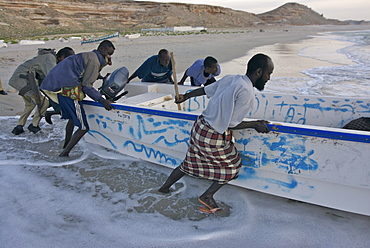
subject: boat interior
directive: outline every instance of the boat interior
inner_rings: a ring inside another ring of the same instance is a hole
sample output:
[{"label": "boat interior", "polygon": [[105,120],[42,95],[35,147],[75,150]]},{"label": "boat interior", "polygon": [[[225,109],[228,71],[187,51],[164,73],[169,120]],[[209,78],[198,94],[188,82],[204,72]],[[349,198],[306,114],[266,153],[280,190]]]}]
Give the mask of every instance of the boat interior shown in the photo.
[{"label": "boat interior", "polygon": [[[256,103],[255,109],[248,118],[255,119],[262,119],[272,121],[304,125],[310,125],[322,127],[341,128],[350,121],[362,117],[370,117],[370,99],[360,98],[339,97],[316,95],[317,96],[307,95],[292,95],[270,92],[260,92],[256,91]],[[184,111],[199,114],[208,105],[208,100],[206,96],[192,98],[181,104],[181,110],[178,110],[178,105],[174,103],[175,93],[174,85],[169,84],[133,82],[126,85],[124,89],[128,91],[128,94],[117,101],[116,104],[123,104],[162,109],[173,111]],[[186,85],[178,85],[179,94],[183,94],[198,88]]]}]

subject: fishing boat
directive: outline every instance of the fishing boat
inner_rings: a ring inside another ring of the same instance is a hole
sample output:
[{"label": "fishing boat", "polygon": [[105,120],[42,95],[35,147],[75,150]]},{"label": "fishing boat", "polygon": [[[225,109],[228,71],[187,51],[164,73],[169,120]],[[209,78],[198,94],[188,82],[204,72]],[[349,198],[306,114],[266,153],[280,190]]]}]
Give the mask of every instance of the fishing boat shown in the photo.
[{"label": "fishing boat", "polygon": [[141,34],[139,33],[135,33],[137,34],[126,34],[124,37],[128,39],[135,39],[140,38]]},{"label": "fishing boat", "polygon": [[87,39],[83,39],[81,42],[81,46],[82,44],[98,42],[105,40],[110,40],[115,39],[119,37],[119,33],[118,31],[112,34],[107,35],[93,38]]},{"label": "fishing boat", "polygon": [[45,44],[45,41],[37,40],[22,40],[18,43],[21,45],[38,45]]},{"label": "fishing boat", "polygon": [[7,43],[4,42],[4,40],[0,40],[0,48],[4,48],[8,47]]},{"label": "fishing boat", "polygon": [[[341,210],[370,216],[370,132],[351,130],[341,128],[350,121],[365,116],[370,117],[370,98],[294,95],[256,91],[257,106],[246,120],[264,119],[269,121],[270,134],[258,133],[253,129],[234,130],[235,144],[242,157],[242,167],[238,178],[229,183],[245,188],[304,202]],[[138,83],[132,82],[124,88],[130,93],[113,104],[116,110],[106,111],[101,104],[90,100],[83,101],[90,128],[84,140],[128,155],[171,168],[177,167],[184,158],[188,147],[191,128],[196,118],[207,105],[208,99],[204,96],[192,98],[180,105],[181,111],[174,102],[174,92],[173,85],[150,83]],[[178,89],[181,95],[196,88],[190,86],[179,85]]]}]

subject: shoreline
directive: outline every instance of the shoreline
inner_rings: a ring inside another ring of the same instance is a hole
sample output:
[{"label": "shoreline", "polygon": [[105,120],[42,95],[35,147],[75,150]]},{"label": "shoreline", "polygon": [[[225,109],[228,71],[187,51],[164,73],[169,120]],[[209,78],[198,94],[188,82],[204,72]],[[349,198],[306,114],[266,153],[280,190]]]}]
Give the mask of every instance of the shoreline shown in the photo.
[{"label": "shoreline", "polygon": [[[112,57],[113,65],[105,67],[101,73],[103,75],[125,65],[129,70],[131,75],[148,57],[158,53],[160,49],[165,48],[174,53],[176,64],[177,79],[181,78],[184,72],[195,60],[209,56],[215,57],[223,67],[225,65],[225,70],[221,69],[220,78],[228,74],[243,74],[246,69],[236,69],[235,73],[231,73],[226,68],[228,62],[242,59],[248,60],[252,53],[261,52],[265,53],[270,56],[271,50],[274,46],[290,44],[290,46],[309,40],[323,32],[363,30],[369,30],[370,26],[364,25],[345,25],[341,26],[325,25],[319,26],[270,26],[260,29],[225,29],[225,33],[209,34],[200,34],[161,36],[143,36],[137,39],[129,39],[121,37],[114,43],[116,50]],[[98,43],[80,45],[80,41],[61,42],[56,40],[48,41],[42,45],[27,45],[11,44],[6,48],[0,48],[0,73],[4,90],[8,92],[8,95],[0,96],[0,116],[13,116],[18,115],[23,110],[24,105],[23,101],[16,91],[8,85],[8,81],[16,67],[25,61],[37,55],[37,48],[42,47],[54,48],[58,50],[64,47],[69,46],[73,48],[76,53],[90,51],[97,48]],[[284,75],[283,71],[290,71],[289,65],[293,61],[283,56],[276,59],[271,55],[276,65],[275,73],[272,76]],[[96,88],[100,86],[101,82],[99,79],[95,84]],[[295,76],[298,68],[296,64],[292,64],[295,66]],[[286,51],[289,53],[294,56],[294,51]]]},{"label": "shoreline", "polygon": [[[256,47],[248,51],[245,56],[224,63],[222,68],[226,67],[230,69],[225,74],[236,74],[241,71],[242,66],[246,68],[246,61],[255,54],[260,53],[264,53],[271,57],[275,66],[274,71],[270,78],[311,78],[302,72],[306,70],[317,67],[327,67],[347,65],[353,65],[355,63],[345,55],[337,52],[337,50],[356,44],[355,43],[328,39],[323,35],[297,41],[298,42],[284,43],[278,43]],[[327,57],[322,57],[325,53]]]}]

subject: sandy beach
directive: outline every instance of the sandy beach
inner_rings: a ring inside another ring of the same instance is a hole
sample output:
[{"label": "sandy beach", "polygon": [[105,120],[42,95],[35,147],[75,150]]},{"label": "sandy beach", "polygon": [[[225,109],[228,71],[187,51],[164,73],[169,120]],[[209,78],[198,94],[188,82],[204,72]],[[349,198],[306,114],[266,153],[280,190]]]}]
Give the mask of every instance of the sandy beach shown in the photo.
[{"label": "sandy beach", "polygon": [[[217,59],[222,67],[221,77],[230,74],[244,74],[247,60],[255,53],[260,52],[270,55],[275,63],[275,70],[272,77],[303,77],[302,70],[319,66],[330,66],[335,65],[330,57],[324,61],[319,61],[313,58],[298,56],[297,53],[308,45],[319,53],[321,49],[332,50],[334,54],[337,49],[349,45],[345,42],[319,39],[314,39],[319,33],[332,31],[363,30],[370,29],[370,26],[354,25],[345,25],[341,26],[292,26],[266,27],[261,29],[229,30],[220,30],[216,33],[195,35],[143,36],[137,39],[129,39],[121,37],[115,42],[116,50],[113,56],[113,65],[103,68],[102,75],[125,65],[131,73],[149,57],[157,53],[160,49],[165,48],[174,53],[176,64],[176,71],[179,79],[187,68],[197,59],[212,56]],[[7,96],[0,96],[0,116],[11,116],[18,115],[23,109],[23,102],[15,90],[8,85],[8,81],[16,67],[23,62],[35,56],[39,47],[55,48],[57,50],[66,46],[72,47],[78,53],[95,49],[99,45],[95,43],[81,45],[79,40],[73,40],[69,42],[61,42],[57,40],[52,40],[43,45],[31,45],[9,44],[7,48],[0,48],[0,74],[4,90],[8,92]],[[353,63],[349,59],[343,56],[340,60],[345,64]],[[99,87],[101,81],[97,81],[94,87]]]}]

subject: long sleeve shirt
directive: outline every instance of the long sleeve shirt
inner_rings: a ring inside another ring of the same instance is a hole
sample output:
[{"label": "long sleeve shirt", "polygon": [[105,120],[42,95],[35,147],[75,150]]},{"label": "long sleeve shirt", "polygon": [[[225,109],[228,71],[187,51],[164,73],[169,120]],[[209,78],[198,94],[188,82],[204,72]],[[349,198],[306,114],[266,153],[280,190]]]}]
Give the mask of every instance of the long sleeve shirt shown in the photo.
[{"label": "long sleeve shirt", "polygon": [[44,80],[40,88],[50,91],[56,92],[60,91],[64,87],[72,87],[77,85],[82,84],[82,90],[91,98],[96,101],[100,101],[103,99],[101,94],[93,87],[94,82],[96,81],[102,68],[108,64],[106,60],[97,50],[93,50],[95,51],[81,53],[74,55],[68,57],[63,60],[53,68]]},{"label": "long sleeve shirt", "polygon": [[22,75],[27,76],[28,71],[32,71],[35,77],[35,81],[37,82],[37,80],[42,81],[52,69],[56,64],[56,57],[52,54],[43,54],[35,57],[26,61],[17,67],[9,80],[9,85],[19,91],[28,84],[28,79],[20,76]]}]

